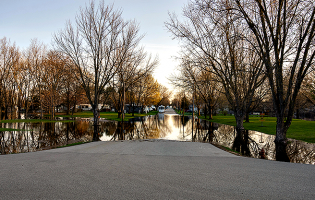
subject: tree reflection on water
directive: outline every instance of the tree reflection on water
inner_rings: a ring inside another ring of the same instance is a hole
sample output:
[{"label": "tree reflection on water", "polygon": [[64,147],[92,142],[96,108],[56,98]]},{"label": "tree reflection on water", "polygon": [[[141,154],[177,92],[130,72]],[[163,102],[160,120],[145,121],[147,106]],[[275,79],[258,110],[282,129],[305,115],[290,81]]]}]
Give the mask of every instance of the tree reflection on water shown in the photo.
[{"label": "tree reflection on water", "polygon": [[[264,149],[265,158],[271,160],[275,160],[275,146],[274,142],[275,136],[247,130],[238,131],[232,126],[219,124],[195,118],[194,122],[194,126],[192,126],[193,121],[191,116],[168,115],[158,114],[158,115],[136,118],[127,122],[120,122],[101,120],[99,126],[99,139],[103,141],[131,140],[160,139],[201,142],[208,142],[217,145],[222,145],[240,153],[242,155],[256,158],[260,157],[259,152]],[[1,123],[2,128],[19,129],[23,131],[6,131],[0,132],[1,154],[29,152],[52,148],[82,141],[92,141],[93,135],[93,130],[92,121],[78,120],[74,122],[36,123]],[[287,154],[291,162],[300,163],[315,164],[315,144],[311,144],[300,141],[289,139],[289,143],[287,147]],[[192,134],[192,127],[195,127]]]}]

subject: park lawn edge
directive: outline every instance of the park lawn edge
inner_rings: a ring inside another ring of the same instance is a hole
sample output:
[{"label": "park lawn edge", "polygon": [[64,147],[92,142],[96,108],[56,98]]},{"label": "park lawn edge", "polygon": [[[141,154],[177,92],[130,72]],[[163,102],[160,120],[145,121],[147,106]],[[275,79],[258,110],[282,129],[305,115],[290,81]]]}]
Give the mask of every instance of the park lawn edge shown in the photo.
[{"label": "park lawn edge", "polygon": [[[298,119],[293,119],[290,127],[287,132],[287,138],[289,138],[299,140],[310,143],[315,143],[315,121],[309,121]],[[276,117],[265,117],[262,119],[258,116],[250,116],[249,122],[244,122],[243,126],[247,130],[257,131],[260,132],[271,135],[276,135]],[[232,115],[227,116],[221,115],[217,115],[212,117],[214,118],[212,119],[207,119],[203,116],[199,116],[199,118],[205,120],[212,122],[229,125],[234,126],[236,126],[236,122],[234,116]]]},{"label": "park lawn edge", "polygon": [[[290,127],[287,132],[287,137],[292,139],[299,140],[310,143],[315,143],[315,121],[309,121],[298,119],[293,119]],[[244,125],[245,130],[249,130],[256,131],[270,135],[276,135],[276,117],[263,116],[263,118],[259,115],[250,115],[250,119],[248,123],[244,121],[243,127]],[[236,121],[234,115],[224,115],[220,114],[213,116],[213,119],[207,119],[203,116],[198,116],[198,118],[212,122],[222,124],[233,126],[236,126]],[[177,110],[175,111],[179,114],[182,114]],[[191,115],[191,113],[187,114],[187,115]],[[186,112],[185,115],[186,116]]]},{"label": "park lawn edge", "polygon": [[[65,123],[68,122],[72,122],[76,121],[74,119],[60,120],[40,119],[9,119],[7,120],[1,120],[0,123],[17,123],[21,122],[28,123],[41,123],[39,122],[48,123],[61,122]],[[60,117],[71,118],[76,117],[85,118],[89,118],[93,117],[93,113],[90,111],[85,112],[76,113],[72,116],[73,115],[56,114],[55,117]],[[100,117],[104,119],[117,121],[121,121],[121,118],[118,118],[118,113],[116,112],[101,112],[100,115]],[[159,112],[157,111],[150,111],[150,112],[146,114],[144,112],[143,114],[135,113],[133,117],[132,114],[125,114],[125,118],[124,121],[128,121],[128,120],[133,118],[146,116],[151,115],[155,115]],[[16,130],[24,130],[22,129],[13,129]],[[45,115],[45,117],[49,117],[49,115]],[[0,130],[1,132],[1,128]]]},{"label": "park lawn edge", "polygon": [[28,131],[30,130],[20,129],[6,128],[0,128],[0,132],[7,131]]},{"label": "park lawn edge", "polygon": [[[74,115],[68,115],[60,114],[54,115],[57,117],[67,117],[69,118],[74,117],[89,118],[93,118],[93,112],[91,111],[84,111],[82,112],[74,113]],[[118,113],[116,112],[100,112],[100,118],[108,120],[119,121],[123,120],[120,118],[118,118]],[[147,113],[134,113],[134,115],[133,117],[131,112],[130,114],[126,113],[125,116],[124,121],[128,121],[133,118],[146,116],[151,115],[155,115],[159,112],[157,111],[151,111]]]},{"label": "park lawn edge", "polygon": [[8,120],[1,120],[0,123],[15,123],[19,122],[30,123],[28,122],[33,123],[38,123],[42,122],[44,123],[59,122],[73,122],[76,120],[58,120],[42,119],[12,119]]}]

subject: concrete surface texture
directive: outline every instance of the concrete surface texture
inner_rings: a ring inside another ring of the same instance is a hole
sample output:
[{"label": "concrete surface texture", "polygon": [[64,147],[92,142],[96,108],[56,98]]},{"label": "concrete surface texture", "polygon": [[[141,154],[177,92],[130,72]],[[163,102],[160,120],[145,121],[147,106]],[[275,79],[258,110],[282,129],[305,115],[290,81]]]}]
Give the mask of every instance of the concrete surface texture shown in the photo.
[{"label": "concrete surface texture", "polygon": [[30,153],[6,155],[0,156],[0,199],[314,199],[315,193],[315,166],[302,164],[287,163],[235,156],[219,149],[207,143],[198,143],[161,140],[143,140],[139,141],[93,142],[76,146]]},{"label": "concrete surface texture", "polygon": [[177,114],[173,108],[167,108],[169,109],[165,109],[165,114]]}]

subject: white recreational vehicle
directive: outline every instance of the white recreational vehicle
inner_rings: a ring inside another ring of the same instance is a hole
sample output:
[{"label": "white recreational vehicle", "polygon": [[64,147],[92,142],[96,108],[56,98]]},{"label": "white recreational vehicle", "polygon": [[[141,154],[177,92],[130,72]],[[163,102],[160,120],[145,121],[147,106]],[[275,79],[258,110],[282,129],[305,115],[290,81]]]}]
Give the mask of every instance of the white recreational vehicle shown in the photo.
[{"label": "white recreational vehicle", "polygon": [[162,105],[158,107],[159,114],[160,113],[164,113],[165,111],[165,107]]},{"label": "white recreational vehicle", "polygon": [[[80,109],[84,111],[91,111],[92,109],[92,108],[91,104],[81,104],[77,107]],[[110,109],[109,105],[103,104],[98,104],[98,110],[105,109]]]}]

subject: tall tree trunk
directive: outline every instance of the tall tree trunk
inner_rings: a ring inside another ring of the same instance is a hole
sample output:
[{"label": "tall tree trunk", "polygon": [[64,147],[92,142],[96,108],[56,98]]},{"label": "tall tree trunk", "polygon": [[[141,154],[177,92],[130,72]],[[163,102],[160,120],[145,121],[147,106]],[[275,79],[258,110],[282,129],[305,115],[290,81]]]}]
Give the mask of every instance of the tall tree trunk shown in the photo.
[{"label": "tall tree trunk", "polygon": [[124,121],[125,113],[125,84],[123,81],[123,97],[122,110],[122,117],[124,118],[122,118]]},{"label": "tall tree trunk", "polygon": [[2,110],[3,112],[2,107],[3,101],[2,100],[2,96],[0,96],[0,120],[3,120]]},{"label": "tall tree trunk", "polygon": [[14,107],[13,104],[11,104],[10,109],[11,109],[10,112],[10,118],[11,120],[15,118],[16,116],[15,117],[15,112],[16,112]]},{"label": "tall tree trunk", "polygon": [[118,110],[118,118],[121,118],[122,117],[122,113],[121,110]]},{"label": "tall tree trunk", "polygon": [[246,112],[246,116],[245,119],[246,121],[244,122],[249,122],[249,112]]},{"label": "tall tree trunk", "polygon": [[248,130],[242,129],[240,129],[236,128],[236,136],[233,145],[232,149],[241,153],[242,155],[249,156],[251,155],[249,147],[249,141]]},{"label": "tall tree trunk", "polygon": [[70,96],[68,91],[67,96],[67,102],[66,100],[67,104],[67,108],[66,115],[69,115],[70,113]]},{"label": "tall tree trunk", "polygon": [[70,126],[70,122],[67,122],[66,125],[67,129],[66,130],[66,146],[68,144],[69,140],[69,132]]},{"label": "tall tree trunk", "polygon": [[245,115],[244,117],[244,112],[241,111],[243,110],[238,109],[234,109],[234,114],[236,121],[236,136],[233,144],[233,148],[232,149],[239,152],[243,154],[249,151],[245,150],[247,149],[247,145],[246,144],[244,145],[245,142],[244,141],[245,130],[243,126],[243,122]]},{"label": "tall tree trunk", "polygon": [[92,105],[93,117],[94,115],[93,122],[94,129],[93,136],[93,141],[97,141],[99,140],[98,129],[99,116],[98,107],[98,98],[99,97],[95,96],[94,103],[94,105]]},{"label": "tall tree trunk", "polygon": [[119,98],[117,99],[119,99],[118,106],[118,110],[117,108],[118,112],[118,118],[121,118],[122,116],[122,94],[119,94]]},{"label": "tall tree trunk", "polygon": [[207,106],[208,108],[208,105],[205,105],[205,107],[204,114],[206,120],[207,118],[207,114],[208,110]]},{"label": "tall tree trunk", "polygon": [[54,105],[53,94],[51,97],[51,118],[53,121],[54,117]]},{"label": "tall tree trunk", "polygon": [[74,113],[74,112],[76,108],[76,96],[75,98],[72,111],[72,118]]},{"label": "tall tree trunk", "polygon": [[213,119],[212,113],[213,111],[213,107],[212,107],[210,102],[209,101],[208,106],[209,110],[208,108],[209,115],[209,119]]},{"label": "tall tree trunk", "polygon": [[18,105],[18,114],[17,118],[20,119],[21,119],[21,105]]},{"label": "tall tree trunk", "polygon": [[243,124],[243,116],[239,116],[239,115],[235,113],[236,125],[236,129],[241,130],[243,130],[244,129]]},{"label": "tall tree trunk", "polygon": [[1,84],[0,86],[0,122],[2,119],[2,103],[3,105],[2,97],[2,93]]},{"label": "tall tree trunk", "polygon": [[296,119],[300,119],[300,114],[299,110],[301,110],[297,108],[296,111]]},{"label": "tall tree trunk", "polygon": [[28,113],[28,100],[25,100],[25,114],[24,118],[27,119]]},{"label": "tall tree trunk", "polygon": [[21,96],[19,95],[18,99],[17,110],[18,108],[18,113],[17,118],[20,119],[21,119],[21,106],[22,108],[21,103]]},{"label": "tall tree trunk", "polygon": [[[134,106],[135,102],[133,102],[132,107],[132,116],[134,116]],[[130,110],[130,105],[129,108]]]},{"label": "tall tree trunk", "polygon": [[9,108],[6,104],[5,111],[5,119],[8,119],[8,108]]},{"label": "tall tree trunk", "polygon": [[288,156],[286,151],[287,143],[286,133],[287,129],[285,127],[284,122],[284,118],[283,116],[279,116],[277,117],[276,134],[275,142],[276,150],[276,159],[277,161],[281,161],[290,162],[290,160]]},{"label": "tall tree trunk", "polygon": [[99,140],[98,135],[98,120],[99,122],[98,118],[99,114],[98,116],[98,112],[96,108],[94,108],[93,111],[93,115],[94,117],[93,122],[94,130],[93,137],[93,141],[97,141]]},{"label": "tall tree trunk", "polygon": [[39,94],[40,106],[41,114],[40,119],[43,119],[43,110],[42,101],[41,88],[41,84],[39,87]]}]

